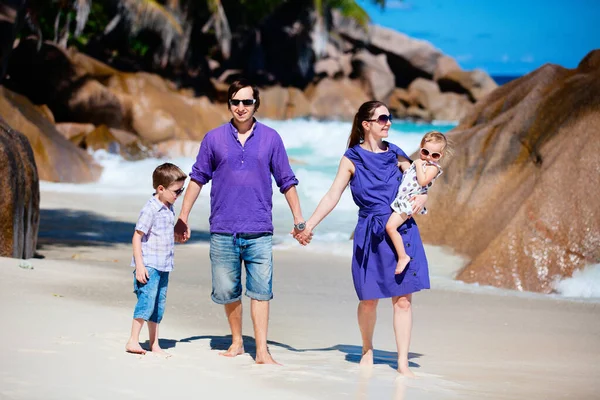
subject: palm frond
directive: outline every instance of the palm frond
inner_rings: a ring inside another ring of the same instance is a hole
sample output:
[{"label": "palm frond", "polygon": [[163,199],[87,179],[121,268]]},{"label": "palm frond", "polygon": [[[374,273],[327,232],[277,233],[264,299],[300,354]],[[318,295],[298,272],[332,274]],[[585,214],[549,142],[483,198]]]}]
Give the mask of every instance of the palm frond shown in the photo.
[{"label": "palm frond", "polygon": [[79,37],[82,33],[87,22],[91,8],[91,4],[92,0],[75,0],[74,4],[73,6],[76,12],[76,26],[74,36]]},{"label": "palm frond", "polygon": [[182,34],[183,32],[181,25],[173,15],[160,4],[154,0],[121,0],[119,3],[119,11],[125,18],[129,24],[131,33],[135,34],[144,29],[152,30],[158,33],[163,37],[174,37]]},{"label": "palm frond", "polygon": [[[356,20],[359,24],[363,26],[367,26],[370,21],[370,18],[367,12],[360,6],[356,0],[326,0],[329,7],[339,10],[342,15],[349,18]],[[373,2],[378,4],[382,3],[385,4],[385,0],[378,0]]]}]

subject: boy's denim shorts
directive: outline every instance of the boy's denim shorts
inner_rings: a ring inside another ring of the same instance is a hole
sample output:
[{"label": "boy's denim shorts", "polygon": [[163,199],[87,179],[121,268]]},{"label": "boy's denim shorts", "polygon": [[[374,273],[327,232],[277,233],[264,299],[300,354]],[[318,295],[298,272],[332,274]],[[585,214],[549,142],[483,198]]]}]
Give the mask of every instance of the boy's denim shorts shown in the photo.
[{"label": "boy's denim shorts", "polygon": [[169,277],[169,272],[160,271],[151,267],[147,267],[149,278],[146,284],[138,282],[135,275],[135,268],[133,272],[133,286],[138,300],[134,312],[133,318],[158,323],[160,323],[163,317],[165,307]]},{"label": "boy's denim shorts", "polygon": [[267,301],[273,299],[272,288],[273,265],[272,252],[272,233],[246,234],[236,234],[238,235],[212,233],[210,243],[210,255],[212,270],[212,292],[211,297],[214,302],[220,304],[229,304],[240,300],[242,295],[241,272],[242,260],[246,270],[246,296],[256,300]]}]

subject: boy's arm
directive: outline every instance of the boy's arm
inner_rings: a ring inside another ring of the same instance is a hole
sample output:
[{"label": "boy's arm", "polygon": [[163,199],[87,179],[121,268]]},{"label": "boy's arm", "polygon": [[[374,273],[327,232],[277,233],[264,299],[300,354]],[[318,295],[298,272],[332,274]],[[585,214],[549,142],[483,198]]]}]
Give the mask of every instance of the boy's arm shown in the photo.
[{"label": "boy's arm", "polygon": [[416,171],[417,181],[420,186],[425,186],[429,184],[435,177],[438,173],[439,169],[435,166],[430,164],[425,164],[425,171],[423,171],[423,160],[415,160],[416,167]]},{"label": "boy's arm", "polygon": [[141,242],[144,232],[137,230],[133,233],[132,241],[134,261],[135,263],[136,277],[137,281],[143,284],[147,283],[149,277],[148,272],[144,264],[142,253]]},{"label": "boy's arm", "polygon": [[[287,202],[293,215],[294,225],[298,224],[305,221],[303,218],[300,205],[299,197],[295,185],[286,190],[284,194]],[[294,229],[292,233],[294,237],[301,232]]]},{"label": "boy's arm", "polygon": [[401,170],[403,172],[410,168],[411,162],[410,160],[402,156],[398,156],[398,166]]}]

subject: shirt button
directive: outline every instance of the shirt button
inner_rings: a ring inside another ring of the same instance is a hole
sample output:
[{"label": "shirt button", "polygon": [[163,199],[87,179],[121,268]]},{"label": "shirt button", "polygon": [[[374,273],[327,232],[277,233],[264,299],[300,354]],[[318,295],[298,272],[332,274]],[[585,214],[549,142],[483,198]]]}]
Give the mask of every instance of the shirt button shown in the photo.
[{"label": "shirt button", "polygon": [[244,162],[242,159],[241,163],[243,164]]}]

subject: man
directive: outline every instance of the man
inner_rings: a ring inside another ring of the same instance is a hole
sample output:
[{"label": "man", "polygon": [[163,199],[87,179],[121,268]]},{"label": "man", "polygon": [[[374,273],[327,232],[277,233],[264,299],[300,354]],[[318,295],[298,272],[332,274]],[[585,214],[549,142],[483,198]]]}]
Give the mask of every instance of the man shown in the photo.
[{"label": "man", "polygon": [[[276,364],[267,349],[267,335],[269,312],[269,302],[272,298],[272,232],[272,174],[277,185],[286,198],[294,218],[294,237],[305,228],[296,188],[298,182],[291,168],[282,140],[276,131],[257,121],[254,116],[260,105],[259,90],[246,80],[238,80],[231,85],[228,92],[228,107],[232,117],[230,122],[207,133],[203,141],[195,163],[190,174],[191,180],[185,195],[175,234],[178,241],[187,241],[191,234],[188,222],[189,214],[203,186],[212,179],[210,226],[210,255],[212,271],[212,300],[224,305],[232,336],[232,345],[222,355],[233,357],[244,353],[242,337],[242,303],[241,264],[243,260],[246,270],[246,295],[251,298],[251,311],[256,343],[256,364]],[[300,243],[308,244],[309,239]]]}]

